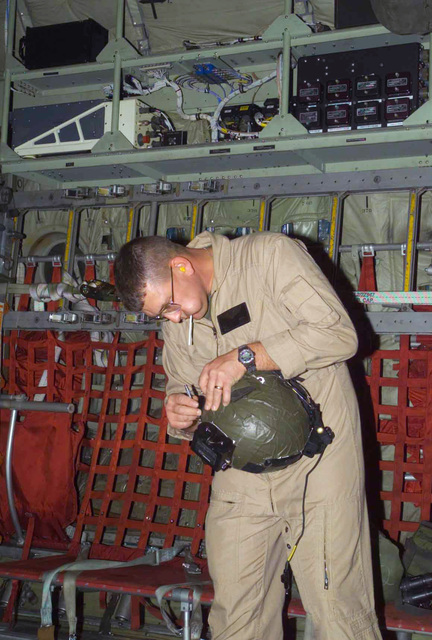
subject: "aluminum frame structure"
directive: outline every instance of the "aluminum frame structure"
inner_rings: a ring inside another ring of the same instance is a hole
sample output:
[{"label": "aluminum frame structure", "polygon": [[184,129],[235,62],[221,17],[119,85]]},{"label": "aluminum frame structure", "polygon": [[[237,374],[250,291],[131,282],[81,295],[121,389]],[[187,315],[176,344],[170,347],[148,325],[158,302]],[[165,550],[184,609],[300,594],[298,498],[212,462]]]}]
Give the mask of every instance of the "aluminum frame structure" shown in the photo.
[{"label": "aluminum frame structure", "polygon": [[[9,17],[0,155],[3,165],[3,172],[35,180],[45,187],[105,186],[110,184],[137,185],[158,180],[181,182],[203,178],[261,178],[269,176],[323,176],[327,174],[389,169],[428,167],[430,162],[432,108],[430,99],[398,127],[317,134],[309,134],[288,111],[291,54],[301,56],[411,42],[429,43],[429,57],[432,57],[431,36],[398,36],[379,26],[366,27],[313,34],[299,18],[291,13],[291,2],[286,0],[285,14],[276,20],[263,34],[262,41],[233,45],[200,51],[183,51],[173,54],[141,56],[124,38],[124,0],[118,0],[116,36],[99,55],[98,62],[46,70],[26,71],[15,57],[13,36],[16,17],[16,0],[11,0]],[[267,69],[275,64],[280,51],[283,57],[280,112],[259,135],[259,139],[141,150],[134,149],[119,129],[120,92],[122,74],[144,66],[148,68],[168,66],[174,74],[189,68],[198,59],[214,60],[247,71]],[[111,80],[114,75],[111,128],[89,154],[64,155],[51,158],[20,159],[7,144],[11,86],[16,82],[24,82],[36,91],[54,93],[64,92],[67,84],[72,83],[75,91],[102,86]],[[429,78],[431,87],[432,68],[429,64]]]}]

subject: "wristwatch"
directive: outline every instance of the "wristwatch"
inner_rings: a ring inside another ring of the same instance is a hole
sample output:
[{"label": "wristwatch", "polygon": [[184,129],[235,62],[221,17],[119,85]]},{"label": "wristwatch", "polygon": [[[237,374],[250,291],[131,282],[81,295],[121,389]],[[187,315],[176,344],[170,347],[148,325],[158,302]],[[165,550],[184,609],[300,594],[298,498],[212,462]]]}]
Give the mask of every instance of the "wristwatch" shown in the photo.
[{"label": "wristwatch", "polygon": [[255,352],[247,345],[243,345],[238,348],[238,358],[239,362],[245,366],[247,373],[251,373],[256,371]]}]

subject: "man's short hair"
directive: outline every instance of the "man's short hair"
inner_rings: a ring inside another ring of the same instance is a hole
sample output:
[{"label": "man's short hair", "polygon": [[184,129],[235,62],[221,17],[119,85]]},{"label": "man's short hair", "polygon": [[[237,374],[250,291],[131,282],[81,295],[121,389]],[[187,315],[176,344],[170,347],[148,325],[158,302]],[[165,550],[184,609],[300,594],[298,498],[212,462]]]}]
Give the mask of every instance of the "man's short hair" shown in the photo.
[{"label": "man's short hair", "polygon": [[156,236],[136,238],[122,246],[116,258],[114,265],[115,283],[118,294],[126,309],[133,311],[143,311],[147,282],[157,283],[169,279],[169,262],[172,258],[185,252],[183,247],[172,242],[164,237]]}]

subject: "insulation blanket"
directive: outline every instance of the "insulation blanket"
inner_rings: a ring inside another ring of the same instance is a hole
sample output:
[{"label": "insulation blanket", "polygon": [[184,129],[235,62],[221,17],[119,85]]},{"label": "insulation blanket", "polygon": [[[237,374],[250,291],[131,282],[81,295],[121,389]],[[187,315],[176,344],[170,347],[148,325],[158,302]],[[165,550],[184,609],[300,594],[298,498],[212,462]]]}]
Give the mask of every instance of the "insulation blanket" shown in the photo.
[{"label": "insulation blanket", "polygon": [[[146,29],[149,36],[150,46],[152,53],[174,49],[181,49],[184,40],[201,41],[225,41],[238,37],[252,36],[262,34],[274,20],[284,13],[284,0],[269,0],[264,3],[260,0],[220,0],[216,3],[211,0],[179,0],[157,5],[157,20],[154,19],[150,4],[143,5]],[[314,0],[311,4],[316,20],[330,26],[334,26],[334,0]]]},{"label": "insulation blanket", "polygon": [[[260,0],[220,0],[216,3],[212,0],[171,0],[173,1],[155,5],[157,17],[155,20],[150,4],[142,4],[135,8],[135,2],[126,3],[125,22],[125,36],[136,47],[138,39],[143,40],[147,37],[152,54],[175,49],[183,49],[183,40],[210,41],[227,41],[240,37],[259,35],[263,33],[275,19],[284,13],[284,0],[269,0],[265,3]],[[111,0],[71,0],[64,2],[49,0],[27,0],[26,7],[31,24],[36,27],[91,18],[110,31],[110,38],[114,37],[116,18],[116,3]],[[334,28],[334,0],[313,0],[309,3],[314,13],[315,20]],[[4,68],[4,32],[0,31],[0,68]],[[23,24],[18,19],[17,28],[17,39],[21,38],[24,34]],[[6,2],[0,2],[0,21],[4,22]]]}]

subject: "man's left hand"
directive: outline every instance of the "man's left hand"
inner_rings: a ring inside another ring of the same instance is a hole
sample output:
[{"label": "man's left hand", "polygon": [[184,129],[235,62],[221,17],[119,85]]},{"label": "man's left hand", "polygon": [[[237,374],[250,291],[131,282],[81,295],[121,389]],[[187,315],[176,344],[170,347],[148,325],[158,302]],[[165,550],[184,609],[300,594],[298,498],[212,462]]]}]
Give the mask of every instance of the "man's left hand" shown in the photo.
[{"label": "man's left hand", "polygon": [[206,398],[204,409],[216,411],[219,408],[221,401],[225,407],[229,404],[231,397],[231,388],[237,381],[241,379],[246,372],[245,366],[238,361],[238,350],[234,349],[205,365],[200,376],[199,385]]}]

